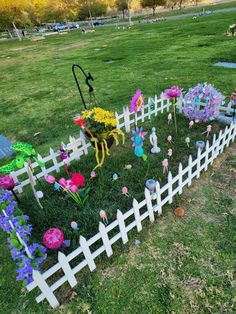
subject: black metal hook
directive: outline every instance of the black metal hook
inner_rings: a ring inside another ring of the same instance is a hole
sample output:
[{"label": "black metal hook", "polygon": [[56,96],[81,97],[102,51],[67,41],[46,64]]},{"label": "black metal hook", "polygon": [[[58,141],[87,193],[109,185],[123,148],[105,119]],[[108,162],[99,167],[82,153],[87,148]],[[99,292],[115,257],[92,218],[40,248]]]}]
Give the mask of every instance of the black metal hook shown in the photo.
[{"label": "black metal hook", "polygon": [[80,95],[85,109],[87,110],[87,107],[80,87],[75,73],[75,68],[78,67],[81,71],[85,77],[85,82],[87,86],[88,84],[89,90],[89,94],[91,99],[91,96],[94,92],[94,90],[92,86],[90,85],[89,80],[94,80],[92,76],[89,71],[88,76],[86,73],[80,65],[76,64],[75,63],[72,67],[72,71],[74,76],[74,78],[76,82]]}]

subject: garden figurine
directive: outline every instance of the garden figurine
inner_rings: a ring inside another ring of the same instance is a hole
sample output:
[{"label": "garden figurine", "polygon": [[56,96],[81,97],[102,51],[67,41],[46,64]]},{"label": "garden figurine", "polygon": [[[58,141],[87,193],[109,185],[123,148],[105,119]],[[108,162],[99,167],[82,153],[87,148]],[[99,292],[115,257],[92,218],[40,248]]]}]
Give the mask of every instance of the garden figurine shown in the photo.
[{"label": "garden figurine", "polygon": [[129,195],[128,188],[124,186],[122,189],[122,194],[128,197],[129,197]]},{"label": "garden figurine", "polygon": [[168,159],[164,159],[162,162],[163,170],[163,174],[166,172],[168,172]]},{"label": "garden figurine", "polygon": [[172,113],[169,113],[168,116],[168,124],[169,126],[172,122]]},{"label": "garden figurine", "polygon": [[207,133],[207,137],[208,137],[212,129],[212,125],[207,125],[206,131],[201,134],[203,134]]},{"label": "garden figurine", "polygon": [[130,139],[133,141],[133,146],[135,147],[135,151],[134,152],[137,157],[142,157],[144,161],[148,158],[147,157],[144,153],[143,146],[143,142],[146,134],[147,133],[142,131],[142,127],[136,127],[136,128],[135,132],[134,130],[132,131],[133,135],[134,136]]},{"label": "garden figurine", "polygon": [[190,138],[188,137],[186,137],[185,140],[186,143],[189,148],[190,141]]},{"label": "garden figurine", "polygon": [[172,136],[170,135],[166,137],[168,138],[167,139],[168,143],[173,143]]},{"label": "garden figurine", "polygon": [[172,149],[168,149],[167,155],[170,157],[172,156],[173,152],[173,150]]},{"label": "garden figurine", "polygon": [[150,140],[151,145],[153,146],[151,150],[151,153],[156,154],[154,153],[158,153],[160,152],[160,148],[157,145],[157,140],[156,129],[154,126],[152,129],[152,132],[149,138]]},{"label": "garden figurine", "polygon": [[107,215],[105,210],[101,210],[99,214],[100,214],[101,219],[102,219],[104,224],[108,224],[108,222]]},{"label": "garden figurine", "polygon": [[194,124],[194,121],[192,119],[189,123],[189,128],[192,128]]}]

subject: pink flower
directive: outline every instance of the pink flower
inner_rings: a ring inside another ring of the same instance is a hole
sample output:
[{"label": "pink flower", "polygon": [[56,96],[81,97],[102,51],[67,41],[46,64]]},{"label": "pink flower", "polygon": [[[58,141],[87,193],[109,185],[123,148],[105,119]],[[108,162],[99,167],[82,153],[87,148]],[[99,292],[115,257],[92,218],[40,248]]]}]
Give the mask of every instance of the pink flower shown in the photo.
[{"label": "pink flower", "polygon": [[130,111],[131,113],[135,112],[139,112],[142,108],[144,104],[144,98],[142,94],[141,90],[137,90],[132,99],[130,103]]},{"label": "pink flower", "polygon": [[164,92],[164,96],[168,99],[175,98],[180,96],[182,92],[182,89],[178,86],[173,86],[169,89],[166,89]]},{"label": "pink flower", "polygon": [[170,143],[172,143],[172,136],[170,134],[167,138],[167,141]]},{"label": "pink flower", "polygon": [[64,236],[63,231],[57,228],[52,228],[48,230],[47,230],[43,237],[43,242],[46,247],[50,249],[56,249],[60,247],[64,241]]},{"label": "pink flower", "polygon": [[54,176],[50,175],[47,175],[45,179],[48,183],[54,184],[56,180]]},{"label": "pink flower", "polygon": [[13,179],[10,175],[6,175],[1,177],[0,178],[0,187],[4,189],[13,189],[13,188],[15,184]]},{"label": "pink flower", "polygon": [[75,193],[79,191],[78,190],[77,186],[73,185],[69,185],[71,186],[69,187],[71,191]]},{"label": "pink flower", "polygon": [[59,183],[62,187],[66,187],[67,185],[67,180],[63,178],[61,178],[59,179]]},{"label": "pink flower", "polygon": [[78,173],[73,173],[71,179],[73,185],[74,183],[74,185],[83,187],[85,185],[84,180],[84,176],[82,174]]}]

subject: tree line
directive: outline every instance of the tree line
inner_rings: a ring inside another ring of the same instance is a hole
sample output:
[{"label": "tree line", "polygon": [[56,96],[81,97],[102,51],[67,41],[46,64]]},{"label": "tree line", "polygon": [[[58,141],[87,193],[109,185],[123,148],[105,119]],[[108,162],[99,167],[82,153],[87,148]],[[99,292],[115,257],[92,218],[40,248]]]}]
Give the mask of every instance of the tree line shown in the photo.
[{"label": "tree line", "polygon": [[109,12],[122,12],[124,17],[126,11],[130,11],[134,7],[140,6],[140,8],[151,8],[154,14],[157,7],[160,6],[168,6],[178,5],[181,7],[186,0],[0,0],[0,28],[7,30],[18,27],[22,27],[29,25],[39,26],[43,23],[64,22],[69,21],[84,20],[92,17],[94,18],[106,15]]}]

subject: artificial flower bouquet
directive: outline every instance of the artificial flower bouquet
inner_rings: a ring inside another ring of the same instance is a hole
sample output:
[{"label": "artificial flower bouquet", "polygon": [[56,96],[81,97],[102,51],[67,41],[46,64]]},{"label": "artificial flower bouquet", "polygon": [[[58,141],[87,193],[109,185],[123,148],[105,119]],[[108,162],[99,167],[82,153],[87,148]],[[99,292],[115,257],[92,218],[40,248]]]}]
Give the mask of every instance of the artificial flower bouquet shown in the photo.
[{"label": "artificial flower bouquet", "polygon": [[[115,115],[112,111],[107,111],[100,107],[95,107],[92,109],[83,111],[81,115],[77,115],[74,119],[75,124],[79,125],[85,132],[90,139],[94,146],[96,150],[96,158],[97,164],[95,169],[102,166],[106,155],[110,155],[109,148],[112,144],[115,139],[116,145],[119,145],[119,140],[118,135],[122,135],[123,144],[124,142],[124,134],[121,130],[117,128],[117,125]],[[101,158],[99,158],[99,150],[101,150]],[[113,141],[109,141],[110,138]]]}]

